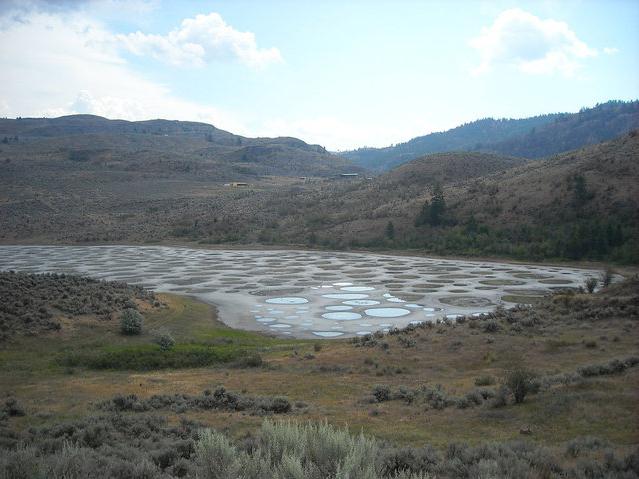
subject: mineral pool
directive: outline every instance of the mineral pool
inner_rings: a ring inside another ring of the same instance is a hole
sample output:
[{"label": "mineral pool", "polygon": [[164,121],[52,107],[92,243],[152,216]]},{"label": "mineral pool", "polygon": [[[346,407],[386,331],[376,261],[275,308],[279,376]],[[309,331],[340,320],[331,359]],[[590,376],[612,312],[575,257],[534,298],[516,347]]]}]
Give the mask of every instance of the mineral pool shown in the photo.
[{"label": "mineral pool", "polygon": [[462,315],[477,315],[491,311],[499,305],[507,307],[533,300],[558,289],[581,287],[587,277],[599,277],[600,271],[554,266],[515,264],[359,253],[301,251],[211,250],[153,246],[119,246],[0,246],[0,270],[67,273],[79,274],[101,279],[125,281],[158,291],[192,296],[218,307],[220,320],[233,327],[303,338],[333,338],[368,334],[375,331],[446,318],[453,320]]}]

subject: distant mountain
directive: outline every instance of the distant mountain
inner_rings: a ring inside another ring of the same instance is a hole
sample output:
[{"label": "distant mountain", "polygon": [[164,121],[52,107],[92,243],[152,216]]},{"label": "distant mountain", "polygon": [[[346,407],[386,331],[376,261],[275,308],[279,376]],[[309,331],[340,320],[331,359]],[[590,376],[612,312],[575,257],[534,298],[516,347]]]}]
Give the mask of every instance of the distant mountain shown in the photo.
[{"label": "distant mountain", "polygon": [[610,101],[591,108],[585,108],[577,113],[557,113],[522,119],[483,119],[468,123],[445,132],[435,133],[413,139],[407,142],[384,148],[366,148],[340,153],[344,157],[363,167],[382,171],[430,153],[460,151],[478,151],[525,158],[535,159],[610,140],[631,130],[639,127],[639,101],[626,102],[618,101]]},{"label": "distant mountain", "polygon": [[63,167],[61,162],[68,161],[94,168],[106,167],[110,170],[125,169],[129,171],[141,170],[151,172],[191,171],[209,179],[228,180],[267,175],[280,176],[330,176],[345,172],[362,171],[362,167],[356,167],[348,160],[328,152],[320,145],[310,145],[296,138],[249,138],[233,134],[204,123],[162,120],[135,121],[113,120],[91,115],[73,115],[56,118],[36,118],[0,119],[0,144],[15,160],[25,155],[31,160],[54,160]]}]

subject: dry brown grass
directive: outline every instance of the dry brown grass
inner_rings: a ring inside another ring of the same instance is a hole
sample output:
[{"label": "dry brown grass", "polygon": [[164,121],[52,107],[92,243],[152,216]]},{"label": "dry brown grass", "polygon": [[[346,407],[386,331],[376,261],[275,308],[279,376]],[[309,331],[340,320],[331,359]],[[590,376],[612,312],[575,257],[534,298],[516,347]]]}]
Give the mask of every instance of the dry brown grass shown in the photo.
[{"label": "dry brown grass", "polygon": [[[221,383],[230,390],[257,395],[285,395],[293,401],[303,401],[310,406],[305,414],[296,413],[295,420],[327,420],[332,423],[367,432],[399,443],[444,445],[452,441],[477,442],[518,438],[521,426],[531,426],[534,440],[547,444],[558,444],[577,436],[596,435],[622,445],[637,444],[639,373],[635,368],[619,376],[600,377],[570,386],[557,386],[527,398],[523,405],[494,409],[484,406],[461,410],[454,407],[438,410],[396,401],[372,404],[363,401],[375,384],[415,386],[440,384],[449,394],[462,395],[473,389],[476,377],[488,375],[498,378],[519,363],[542,374],[573,372],[580,366],[637,354],[637,340],[635,323],[615,319],[583,324],[558,324],[524,334],[505,332],[488,335],[467,325],[443,326],[418,330],[411,334],[415,347],[403,348],[394,337],[385,338],[391,347],[386,351],[379,347],[356,347],[346,341],[321,341],[322,349],[315,352],[312,341],[278,342],[276,347],[263,347],[263,356],[269,367],[253,369],[242,369],[222,367],[144,372],[75,370],[73,374],[51,365],[51,356],[81,336],[88,343],[102,337],[109,342],[121,339],[109,326],[78,329],[66,336],[20,339],[1,351],[0,381],[3,390],[12,392],[26,408],[28,416],[14,420],[17,427],[81,416],[95,412],[91,404],[119,393],[147,397],[154,394],[198,393]],[[173,327],[188,316],[181,340],[192,334],[226,329],[214,320],[210,308],[186,298],[163,296],[170,309],[162,316],[149,315],[148,325]],[[181,416],[166,412],[174,422],[183,415],[239,435],[258,426],[261,418],[240,413],[189,411]],[[583,342],[596,338],[597,348],[586,348]]]}]

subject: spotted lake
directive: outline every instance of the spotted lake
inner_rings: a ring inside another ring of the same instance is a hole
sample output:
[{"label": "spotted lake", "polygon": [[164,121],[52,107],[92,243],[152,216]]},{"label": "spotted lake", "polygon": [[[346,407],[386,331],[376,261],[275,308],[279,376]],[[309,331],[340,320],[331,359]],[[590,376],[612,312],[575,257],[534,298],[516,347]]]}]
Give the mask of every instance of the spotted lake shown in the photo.
[{"label": "spotted lake", "polygon": [[600,275],[598,271],[554,266],[514,264],[462,260],[449,260],[362,253],[326,252],[288,250],[212,250],[151,246],[0,246],[0,270],[35,272],[75,273],[103,279],[125,281],[158,291],[192,296],[216,306],[221,320],[232,327],[270,332],[279,335],[328,338],[359,335],[420,322],[489,312],[499,305],[509,306],[539,297],[555,289],[581,286],[587,277]]}]

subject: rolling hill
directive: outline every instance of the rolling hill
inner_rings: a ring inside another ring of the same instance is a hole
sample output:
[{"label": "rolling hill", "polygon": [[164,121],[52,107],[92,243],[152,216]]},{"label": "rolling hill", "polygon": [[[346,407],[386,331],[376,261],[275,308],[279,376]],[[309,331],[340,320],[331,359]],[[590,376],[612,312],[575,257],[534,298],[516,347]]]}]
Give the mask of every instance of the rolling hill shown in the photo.
[{"label": "rolling hill", "polygon": [[[339,179],[334,173],[351,170],[348,163],[294,138],[248,139],[200,125],[177,122],[141,122],[164,130],[129,131],[142,125],[106,121],[112,132],[69,133],[76,127],[69,123],[64,130],[34,120],[29,128],[15,129],[1,147],[0,160],[0,243],[43,242],[52,243],[101,242],[141,243],[186,241],[208,244],[291,244],[339,249],[356,247],[406,249],[416,248],[430,253],[511,256],[525,259],[586,258],[638,262],[639,240],[639,134],[634,130],[616,139],[534,161],[520,157],[478,152],[451,152],[426,155],[373,178]],[[440,225],[416,220],[433,196],[436,184],[442,187],[446,207]],[[222,182],[228,178],[240,178],[250,184],[248,188],[228,188]],[[318,175],[305,181],[294,175],[308,176],[310,158],[324,160],[310,169]],[[75,149],[68,148],[71,137]]]},{"label": "rolling hill", "polygon": [[[451,153],[430,155],[407,163],[372,180],[345,184],[322,184],[293,195],[282,191],[262,198],[262,207],[249,222],[254,226],[256,240],[278,243],[305,243],[333,248],[358,247],[418,248],[441,254],[499,255],[526,258],[606,258],[624,262],[638,262],[639,240],[639,133],[633,131],[617,139],[537,161],[521,163],[520,159],[477,153]],[[442,186],[446,206],[441,225],[417,225],[416,220],[425,203],[431,201],[436,183]],[[393,224],[392,237],[388,232],[388,222]]]},{"label": "rolling hill", "polygon": [[249,138],[233,134],[203,123],[162,120],[137,121],[113,120],[91,115],[73,115],[54,119],[42,118],[0,119],[0,156],[23,163],[27,161],[36,162],[38,169],[54,167],[88,170],[129,171],[155,172],[165,174],[173,172],[192,172],[209,180],[244,180],[248,177],[268,175],[281,176],[329,176],[345,172],[362,171],[347,160],[327,152],[323,147],[308,144],[295,138]]},{"label": "rolling hill", "polygon": [[522,119],[481,119],[446,131],[415,138],[407,142],[384,148],[366,148],[340,153],[344,157],[359,165],[370,169],[383,171],[426,154],[441,152],[466,151],[479,151],[532,159],[536,159],[612,139],[635,128],[639,128],[639,101],[626,102],[610,101],[576,113],[557,113]]}]

